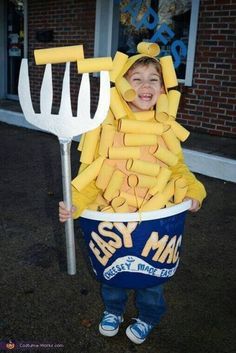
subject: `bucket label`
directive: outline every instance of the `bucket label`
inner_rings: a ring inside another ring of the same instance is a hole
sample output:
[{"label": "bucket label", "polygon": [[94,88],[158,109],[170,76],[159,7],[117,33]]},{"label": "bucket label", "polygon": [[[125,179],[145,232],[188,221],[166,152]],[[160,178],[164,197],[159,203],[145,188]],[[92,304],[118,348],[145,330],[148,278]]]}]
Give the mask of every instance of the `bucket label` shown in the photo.
[{"label": "bucket label", "polygon": [[162,268],[163,269],[156,268],[145,261],[135,256],[125,256],[115,260],[111,265],[104,270],[103,275],[106,280],[110,280],[118,274],[122,272],[131,272],[140,273],[161,278],[166,277],[172,277],[176,271],[177,268],[179,263],[179,259],[176,264],[172,269]]}]

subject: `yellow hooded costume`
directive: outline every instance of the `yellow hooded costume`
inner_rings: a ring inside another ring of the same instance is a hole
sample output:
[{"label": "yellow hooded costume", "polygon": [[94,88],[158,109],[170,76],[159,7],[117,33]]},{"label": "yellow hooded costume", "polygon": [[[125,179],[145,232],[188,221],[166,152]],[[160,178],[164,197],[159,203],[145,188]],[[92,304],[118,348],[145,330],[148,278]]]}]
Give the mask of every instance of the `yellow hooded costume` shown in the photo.
[{"label": "yellow hooded costume", "polygon": [[140,54],[130,57],[118,51],[113,61],[113,68],[110,73],[111,81],[116,84],[111,89],[111,98],[110,109],[106,118],[102,125],[96,129],[87,133],[82,137],[78,148],[81,152],[81,165],[77,176],[72,182],[72,200],[77,209],[73,216],[77,219],[86,208],[104,212],[130,212],[154,210],[180,203],[187,197],[195,199],[201,203],[206,196],[206,192],[204,187],[189,170],[184,161],[180,142],[184,142],[190,133],[175,120],[180,97],[180,92],[174,89],[168,90],[178,85],[171,57],[164,57],[160,59],[165,89],[166,94],[161,94],[154,110],[136,113],[132,112],[127,103],[135,98],[135,92],[124,76],[134,63],[142,57],[155,57],[159,51],[150,50],[150,45],[157,50],[158,45],[152,43],[137,46]]}]

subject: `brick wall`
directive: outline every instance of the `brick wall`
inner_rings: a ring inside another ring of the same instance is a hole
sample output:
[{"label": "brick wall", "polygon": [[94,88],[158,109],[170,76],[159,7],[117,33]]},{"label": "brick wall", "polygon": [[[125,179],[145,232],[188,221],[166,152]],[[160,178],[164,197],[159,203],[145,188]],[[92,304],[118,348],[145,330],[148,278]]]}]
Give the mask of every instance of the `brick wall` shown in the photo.
[{"label": "brick wall", "polygon": [[193,81],[192,87],[182,87],[183,98],[179,115],[179,121],[192,130],[215,135],[234,137],[236,136],[236,123],[235,119],[236,113],[236,37],[236,2],[233,0],[201,0],[200,5],[200,12],[198,26],[198,30],[196,52]]},{"label": "brick wall", "polygon": [[[236,41],[235,32],[236,0],[201,0],[196,51],[196,57],[194,69],[193,83],[192,87],[181,86],[182,96],[178,120],[190,130],[221,136],[236,137],[235,110],[236,112],[235,87],[236,83],[235,48]],[[43,67],[36,67],[33,63],[33,49],[69,45],[84,44],[85,57],[93,57],[96,0],[69,0],[65,1],[61,0],[29,0],[28,6],[30,75],[32,86],[32,94],[35,107],[39,104],[39,93],[43,72]],[[57,65],[53,70],[54,100],[53,107],[57,110],[60,100],[60,94],[64,65]],[[75,64],[72,64],[71,81],[72,104],[75,111],[79,77],[76,72]],[[36,38],[36,32],[43,29],[54,29],[54,41],[46,43],[38,42]],[[92,94],[92,110],[95,110],[98,88],[98,79],[91,77]]]},{"label": "brick wall", "polygon": [[[44,66],[35,66],[33,55],[33,49],[83,44],[85,57],[94,57],[94,38],[95,20],[96,0],[79,0],[69,0],[65,1],[61,0],[30,0],[28,3],[29,57],[30,73],[30,78],[33,101],[36,111],[39,104],[39,93],[43,74]],[[53,89],[54,93],[53,102],[53,108],[56,112],[59,106],[62,81],[65,64],[53,65]],[[71,63],[71,91],[73,111],[75,112],[80,77],[77,73],[75,63]],[[37,31],[45,30],[46,29],[54,30],[54,38],[52,42],[41,42],[37,41],[36,36]],[[93,94],[96,97],[97,87],[97,79],[91,76],[91,83]]]}]

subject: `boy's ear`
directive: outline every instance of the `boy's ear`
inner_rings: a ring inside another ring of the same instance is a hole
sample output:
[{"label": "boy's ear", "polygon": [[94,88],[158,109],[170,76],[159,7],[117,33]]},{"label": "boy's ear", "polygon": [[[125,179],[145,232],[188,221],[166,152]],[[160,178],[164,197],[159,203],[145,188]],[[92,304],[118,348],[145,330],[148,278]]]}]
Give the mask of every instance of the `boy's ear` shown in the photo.
[{"label": "boy's ear", "polygon": [[165,91],[164,85],[162,85],[161,88],[161,93],[163,94],[167,93]]}]

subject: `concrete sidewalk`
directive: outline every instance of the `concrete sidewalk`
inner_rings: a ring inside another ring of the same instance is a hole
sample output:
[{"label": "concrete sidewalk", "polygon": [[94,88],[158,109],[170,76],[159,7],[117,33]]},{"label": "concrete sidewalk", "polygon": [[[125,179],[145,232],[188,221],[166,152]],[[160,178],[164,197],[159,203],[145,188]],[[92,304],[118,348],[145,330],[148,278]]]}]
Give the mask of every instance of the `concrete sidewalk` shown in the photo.
[{"label": "concrete sidewalk", "polygon": [[[99,291],[99,284],[92,275],[79,229],[76,235],[77,257],[77,275],[67,276],[66,268],[64,228],[58,223],[58,201],[62,199],[60,158],[59,147],[56,137],[39,132],[0,123],[1,177],[0,181],[1,201],[1,215],[0,232],[1,252],[0,263],[1,283],[0,300],[1,304],[0,327],[0,342],[11,339],[20,342],[50,343],[59,346],[47,350],[56,352],[97,353],[230,353],[236,352],[235,311],[233,301],[235,297],[235,251],[236,239],[235,234],[236,184],[200,175],[197,176],[205,185],[209,195],[199,214],[188,214],[185,230],[184,244],[179,268],[173,279],[165,285],[168,311],[158,328],[153,331],[147,341],[141,346],[133,345],[125,335],[125,328],[136,314],[131,293],[124,322],[117,336],[109,339],[98,334],[98,325],[103,309]],[[75,142],[72,146],[72,175],[76,174],[79,160]],[[29,349],[24,351],[33,352],[37,349]],[[46,351],[40,348],[39,352]]]}]

